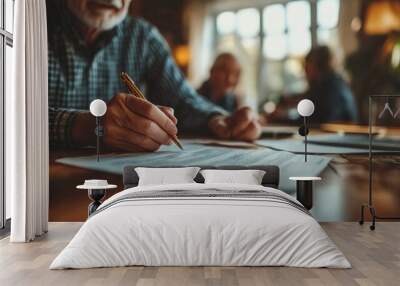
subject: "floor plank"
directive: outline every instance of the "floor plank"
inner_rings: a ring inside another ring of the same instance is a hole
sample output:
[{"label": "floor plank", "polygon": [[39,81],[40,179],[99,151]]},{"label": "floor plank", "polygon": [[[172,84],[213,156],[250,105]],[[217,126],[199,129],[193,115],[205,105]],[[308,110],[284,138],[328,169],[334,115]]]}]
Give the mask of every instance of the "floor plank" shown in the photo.
[{"label": "floor plank", "polygon": [[48,267],[57,254],[63,249],[80,227],[82,223],[50,223],[49,233],[30,244],[10,244],[8,238],[0,240],[0,286],[19,285],[64,285],[68,286],[77,285],[125,285],[148,286],[170,286],[191,285],[195,286],[236,285],[240,286],[293,285],[317,286],[322,285],[358,285],[365,286],[374,285],[378,286],[383,285],[387,286],[398,285],[398,273],[400,273],[400,222],[379,222],[376,231],[370,232],[368,225],[360,226],[354,222],[342,222],[338,223],[322,223],[323,227],[330,237],[344,253],[352,264],[353,268],[348,270],[336,269],[313,269],[278,267],[135,267],[100,269],[49,271]]}]

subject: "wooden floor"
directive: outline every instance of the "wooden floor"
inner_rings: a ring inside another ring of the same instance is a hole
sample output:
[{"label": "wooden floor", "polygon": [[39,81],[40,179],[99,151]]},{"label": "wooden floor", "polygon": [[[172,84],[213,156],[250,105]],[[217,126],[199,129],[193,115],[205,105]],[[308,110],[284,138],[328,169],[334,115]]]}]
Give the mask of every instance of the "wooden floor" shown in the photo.
[{"label": "wooden floor", "polygon": [[124,268],[52,271],[48,270],[49,264],[68,242],[80,227],[82,223],[51,223],[49,233],[35,242],[28,244],[10,244],[7,238],[0,241],[0,286],[33,285],[66,285],[70,286],[81,285],[138,285],[142,286],[165,285],[169,286],[190,285],[255,285],[259,286],[264,285],[366,285],[400,285],[399,279],[400,267],[400,222],[379,222],[375,232],[370,232],[368,225],[360,226],[352,221],[345,223],[323,223],[322,225],[332,239],[344,253],[352,264],[353,268],[348,270],[330,269],[311,269],[276,267],[130,267]]}]

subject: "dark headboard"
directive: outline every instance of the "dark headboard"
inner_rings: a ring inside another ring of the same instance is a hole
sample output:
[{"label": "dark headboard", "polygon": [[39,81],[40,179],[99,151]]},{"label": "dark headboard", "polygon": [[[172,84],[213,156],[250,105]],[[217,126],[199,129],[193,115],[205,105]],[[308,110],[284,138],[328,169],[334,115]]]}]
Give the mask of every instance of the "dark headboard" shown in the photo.
[{"label": "dark headboard", "polygon": [[[279,167],[270,165],[268,166],[259,166],[219,166],[218,167],[212,166],[196,166],[202,169],[214,169],[237,170],[243,170],[247,169],[258,170],[264,170],[266,173],[264,177],[262,182],[263,186],[269,187],[278,188],[279,182]],[[129,166],[125,166],[123,172],[123,178],[124,190],[133,187],[137,187],[139,179],[137,174],[134,169],[139,166]],[[200,173],[196,176],[195,181],[199,183],[203,183],[204,179]],[[173,168],[182,167],[184,166],[162,166],[168,168]],[[141,167],[147,167],[145,166],[140,166]]]}]

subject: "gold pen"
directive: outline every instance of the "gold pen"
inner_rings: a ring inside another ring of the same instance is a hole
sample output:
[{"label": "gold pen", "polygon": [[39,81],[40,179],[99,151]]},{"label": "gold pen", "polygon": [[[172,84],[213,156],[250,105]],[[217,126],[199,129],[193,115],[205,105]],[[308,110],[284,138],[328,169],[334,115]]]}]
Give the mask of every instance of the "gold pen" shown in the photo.
[{"label": "gold pen", "polygon": [[[145,100],[146,100],[145,96],[143,94],[128,74],[124,72],[122,72],[120,78],[121,76],[121,79],[125,84],[132,95],[142,99]],[[169,135],[172,141],[182,150],[183,150],[183,148],[176,135]]]}]

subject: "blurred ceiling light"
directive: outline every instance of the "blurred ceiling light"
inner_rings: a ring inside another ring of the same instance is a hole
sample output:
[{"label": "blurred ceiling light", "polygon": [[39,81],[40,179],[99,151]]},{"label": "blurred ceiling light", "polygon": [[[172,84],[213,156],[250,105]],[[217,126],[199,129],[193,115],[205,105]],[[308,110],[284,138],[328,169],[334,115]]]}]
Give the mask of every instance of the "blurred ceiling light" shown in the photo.
[{"label": "blurred ceiling light", "polygon": [[265,103],[263,107],[265,113],[268,114],[272,114],[276,109],[276,104],[274,102],[270,101],[269,101]]},{"label": "blurred ceiling light", "polygon": [[393,49],[392,55],[391,62],[392,67],[395,68],[395,69],[400,67],[400,42],[398,42]]},{"label": "blurred ceiling light", "polygon": [[222,12],[217,16],[216,23],[218,33],[222,35],[230,34],[235,32],[236,26],[236,16],[234,12]]},{"label": "blurred ceiling light", "polygon": [[376,1],[371,3],[367,9],[365,25],[365,33],[372,35],[377,35],[388,34],[396,31],[400,31],[400,2],[382,0],[380,1]]},{"label": "blurred ceiling light", "polygon": [[190,59],[190,54],[189,47],[186,45],[179,45],[174,48],[174,57],[179,67],[184,67],[188,66]]},{"label": "blurred ceiling light", "polygon": [[360,18],[359,17],[355,17],[351,22],[351,28],[354,32],[358,32],[360,31],[362,27],[362,23]]}]

